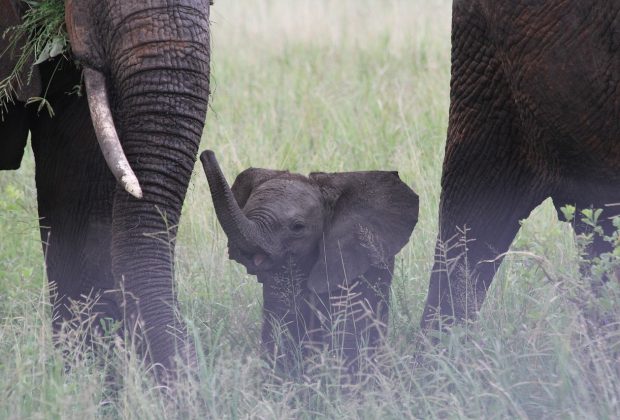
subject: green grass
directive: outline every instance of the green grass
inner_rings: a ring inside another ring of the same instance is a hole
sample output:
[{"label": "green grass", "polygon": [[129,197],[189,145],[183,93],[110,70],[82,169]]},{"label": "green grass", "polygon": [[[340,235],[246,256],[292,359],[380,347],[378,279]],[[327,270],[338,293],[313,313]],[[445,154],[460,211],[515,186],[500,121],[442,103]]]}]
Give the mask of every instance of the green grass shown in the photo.
[{"label": "green grass", "polygon": [[[261,292],[258,282],[241,267],[227,259],[225,238],[215,218],[202,169],[197,165],[188,194],[178,239],[178,286],[183,314],[201,347],[198,381],[183,381],[172,399],[163,399],[137,361],[116,347],[108,366],[122,372],[125,380],[115,396],[104,391],[102,370],[86,359],[75,357],[70,373],[63,373],[62,353],[51,345],[50,318],[37,225],[32,155],[29,151],[23,169],[0,175],[0,418],[278,418],[495,418],[518,417],[549,418],[616,418],[620,412],[619,335],[612,329],[592,332],[580,308],[578,257],[570,226],[558,222],[550,202],[545,202],[525,223],[512,249],[538,255],[555,281],[549,281],[536,258],[518,253],[506,258],[476,324],[468,328],[469,340],[460,329],[435,349],[420,354],[419,319],[424,303],[436,232],[439,185],[448,111],[450,34],[450,2],[445,0],[247,0],[240,2],[220,0],[213,9],[213,95],[201,149],[213,148],[230,181],[248,166],[284,169],[300,172],[393,169],[420,194],[420,219],[409,244],[399,255],[394,278],[390,341],[380,364],[366,385],[342,389],[332,362],[320,363],[312,380],[280,383],[264,373],[259,355]],[[618,301],[608,300],[603,303],[618,313]]]}]

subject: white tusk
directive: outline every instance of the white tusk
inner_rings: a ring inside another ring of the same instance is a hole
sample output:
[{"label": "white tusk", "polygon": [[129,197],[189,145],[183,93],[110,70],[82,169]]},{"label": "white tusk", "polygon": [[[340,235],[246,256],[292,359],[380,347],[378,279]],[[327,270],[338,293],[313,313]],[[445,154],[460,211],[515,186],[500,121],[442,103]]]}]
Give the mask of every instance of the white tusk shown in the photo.
[{"label": "white tusk", "polygon": [[97,139],[105,160],[109,168],[117,180],[129,194],[139,199],[144,197],[138,180],[129,164],[121,145],[114,123],[110,109],[108,97],[105,82],[105,77],[102,73],[90,68],[84,68],[84,78],[89,108]]}]

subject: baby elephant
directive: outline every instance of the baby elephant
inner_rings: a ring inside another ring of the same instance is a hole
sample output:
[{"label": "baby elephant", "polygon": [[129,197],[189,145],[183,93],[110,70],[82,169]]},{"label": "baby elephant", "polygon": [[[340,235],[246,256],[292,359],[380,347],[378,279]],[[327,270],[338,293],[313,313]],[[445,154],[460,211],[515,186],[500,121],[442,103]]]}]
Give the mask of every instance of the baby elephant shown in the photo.
[{"label": "baby elephant", "polygon": [[417,221],[418,197],[399,177],[397,172],[376,171],[337,173],[312,173],[307,177],[285,171],[251,168],[240,173],[230,189],[212,151],[204,151],[201,159],[209,184],[217,217],[228,238],[229,257],[245,266],[248,273],[256,275],[263,286],[263,315],[262,342],[268,359],[286,370],[301,366],[300,362],[314,352],[327,348],[344,357],[350,370],[355,368],[361,349],[374,349],[387,334],[388,303],[395,256],[407,243]]}]

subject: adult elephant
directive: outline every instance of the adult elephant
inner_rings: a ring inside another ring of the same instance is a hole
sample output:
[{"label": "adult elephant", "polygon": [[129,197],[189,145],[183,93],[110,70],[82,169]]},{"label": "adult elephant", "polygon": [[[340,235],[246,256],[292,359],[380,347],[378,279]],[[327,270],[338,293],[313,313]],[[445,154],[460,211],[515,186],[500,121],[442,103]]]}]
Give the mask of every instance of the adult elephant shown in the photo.
[{"label": "adult elephant", "polygon": [[[519,228],[519,222],[546,198],[551,197],[561,218],[560,208],[567,204],[575,205],[578,210],[592,207],[604,209],[606,204],[620,202],[620,1],[564,0],[499,2],[494,0],[455,0],[453,4],[451,103],[440,200],[438,245],[422,322],[423,329],[435,324],[441,318],[467,319],[476,315],[501,261],[501,255],[507,251]],[[606,251],[605,244],[597,239],[590,250],[594,255]],[[603,216],[618,215],[618,207],[607,207]],[[608,234],[612,229],[611,222],[602,216],[603,227]],[[578,223],[574,227],[579,234],[587,227]],[[455,245],[454,240],[464,234],[467,239]]]},{"label": "adult elephant", "polygon": [[[95,298],[96,326],[104,319],[124,320],[130,334],[137,330],[140,348],[151,363],[170,370],[177,355],[193,362],[195,357],[183,324],[176,317],[176,293],[174,289],[174,238],[203,128],[209,93],[209,0],[141,1],[111,0],[65,0],[65,14],[72,52],[71,59],[57,59],[39,65],[36,74],[55,115],[51,116],[23,103],[30,95],[43,96],[35,87],[23,85],[0,126],[1,169],[16,169],[19,165],[29,130],[36,166],[36,181],[40,227],[49,281],[56,286],[53,301],[54,326],[57,331],[63,322],[72,318],[71,302],[84,300],[84,295]],[[3,25],[19,23],[19,1],[2,0]],[[85,95],[69,94],[84,78]],[[11,56],[2,56],[1,70],[12,68]],[[122,297],[109,291],[123,289]]]}]

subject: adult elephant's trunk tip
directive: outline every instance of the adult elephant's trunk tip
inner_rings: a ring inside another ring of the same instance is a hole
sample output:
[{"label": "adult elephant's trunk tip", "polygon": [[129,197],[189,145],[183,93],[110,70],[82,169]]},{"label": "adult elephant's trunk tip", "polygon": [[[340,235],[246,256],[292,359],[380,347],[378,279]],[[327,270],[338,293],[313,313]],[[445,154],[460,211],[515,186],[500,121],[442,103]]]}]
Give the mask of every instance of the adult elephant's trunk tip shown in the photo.
[{"label": "adult elephant's trunk tip", "polygon": [[230,243],[236,246],[243,251],[250,253],[263,252],[269,253],[269,247],[262,241],[255,223],[246,217],[239,206],[223,174],[213,151],[207,150],[201,154],[200,158],[207,178],[211,193],[217,218],[228,238]]},{"label": "adult elephant's trunk tip", "polygon": [[84,68],[83,72],[87,98],[91,116],[96,136],[105,160],[109,168],[117,180],[129,194],[139,199],[143,198],[143,193],[140,184],[129,163],[123,150],[115,127],[110,108],[104,75],[100,72],[90,68]]}]

